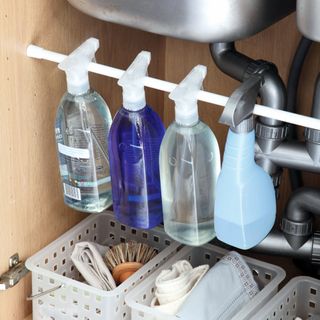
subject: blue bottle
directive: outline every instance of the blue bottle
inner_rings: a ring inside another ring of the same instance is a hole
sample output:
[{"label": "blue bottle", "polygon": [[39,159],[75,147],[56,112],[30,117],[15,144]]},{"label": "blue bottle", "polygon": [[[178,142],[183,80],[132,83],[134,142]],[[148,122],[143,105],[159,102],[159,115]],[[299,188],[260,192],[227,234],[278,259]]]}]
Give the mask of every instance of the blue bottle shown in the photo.
[{"label": "blue bottle", "polygon": [[229,129],[227,140],[225,147],[223,162],[221,172],[218,178],[216,189],[215,214],[214,220],[216,233],[218,239],[232,246],[245,250],[253,247],[265,238],[273,226],[275,220],[276,210],[276,204],[275,193],[271,177],[259,166],[255,162],[254,156],[255,140],[255,133],[253,129],[253,118],[251,117],[236,128]]},{"label": "blue bottle", "polygon": [[163,125],[158,115],[146,104],[143,80],[146,76],[147,68],[150,62],[150,53],[143,51],[137,57],[117,83],[123,87],[123,105],[117,113],[111,126],[108,143],[113,201],[113,206],[116,218],[121,222],[132,227],[147,229],[152,228],[161,223],[163,218],[162,209],[159,167],[159,155],[160,147],[165,130]]}]

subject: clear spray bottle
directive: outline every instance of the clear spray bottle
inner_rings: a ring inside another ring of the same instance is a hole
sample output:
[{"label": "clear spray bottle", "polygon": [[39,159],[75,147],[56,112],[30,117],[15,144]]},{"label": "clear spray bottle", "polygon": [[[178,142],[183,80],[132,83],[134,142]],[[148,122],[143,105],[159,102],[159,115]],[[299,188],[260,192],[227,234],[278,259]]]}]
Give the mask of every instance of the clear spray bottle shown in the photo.
[{"label": "clear spray bottle", "polygon": [[90,38],[74,51],[57,66],[66,72],[67,80],[67,91],[61,101],[56,115],[55,132],[62,185],[64,194],[64,200],[67,205],[79,211],[88,212],[101,212],[112,204],[111,184],[110,180],[107,139],[112,120],[110,112],[103,98],[89,86],[88,65],[94,58],[95,53],[99,46],[99,40]]},{"label": "clear spray bottle", "polygon": [[184,244],[198,246],[210,241],[215,237],[214,220],[215,185],[220,171],[220,153],[217,141],[212,131],[206,124],[199,120],[197,101],[197,96],[207,72],[206,66],[197,65],[190,73],[170,94],[169,98],[175,101],[175,120],[168,128],[162,141],[160,152],[160,169],[162,198],[165,230],[172,238]]}]

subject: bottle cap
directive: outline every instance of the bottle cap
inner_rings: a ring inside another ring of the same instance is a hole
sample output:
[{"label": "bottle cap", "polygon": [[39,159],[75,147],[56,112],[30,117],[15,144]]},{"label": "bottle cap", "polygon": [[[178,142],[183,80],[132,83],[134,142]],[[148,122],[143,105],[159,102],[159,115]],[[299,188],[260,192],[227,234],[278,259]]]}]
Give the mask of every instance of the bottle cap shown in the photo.
[{"label": "bottle cap", "polygon": [[245,119],[236,126],[234,127],[231,126],[230,128],[233,132],[238,133],[244,133],[251,132],[254,128],[254,120],[253,116],[249,116],[249,117]]},{"label": "bottle cap", "polygon": [[123,107],[128,110],[137,111],[145,107],[146,103],[144,84],[145,77],[147,76],[147,71],[151,58],[151,53],[146,51],[141,51],[129,67],[121,77],[117,83],[123,88]]},{"label": "bottle cap", "polygon": [[196,124],[199,120],[197,100],[197,96],[202,86],[203,81],[207,73],[207,68],[202,65],[198,65],[192,69],[192,70],[180,84],[170,93],[169,98],[175,101],[175,112],[176,122],[182,125],[190,126]]},{"label": "bottle cap", "polygon": [[58,65],[59,69],[60,69],[66,72],[67,80],[67,89],[70,94],[76,95],[80,95],[86,93],[90,87],[89,82],[88,71],[88,67],[90,63],[94,58],[95,54],[99,47],[99,40],[95,38],[89,38],[76,49]]}]

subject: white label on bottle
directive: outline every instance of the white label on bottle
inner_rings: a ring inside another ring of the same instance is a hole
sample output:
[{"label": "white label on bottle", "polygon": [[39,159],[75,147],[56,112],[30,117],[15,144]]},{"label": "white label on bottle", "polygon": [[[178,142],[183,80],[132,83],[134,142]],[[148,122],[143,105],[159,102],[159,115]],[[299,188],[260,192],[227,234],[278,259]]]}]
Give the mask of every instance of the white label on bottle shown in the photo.
[{"label": "white label on bottle", "polygon": [[58,149],[60,153],[70,157],[77,158],[86,159],[90,159],[90,154],[88,149],[78,148],[71,147],[58,143]]},{"label": "white label on bottle", "polygon": [[81,193],[79,188],[71,186],[65,183],[63,183],[64,193],[67,197],[77,200],[81,200]]}]

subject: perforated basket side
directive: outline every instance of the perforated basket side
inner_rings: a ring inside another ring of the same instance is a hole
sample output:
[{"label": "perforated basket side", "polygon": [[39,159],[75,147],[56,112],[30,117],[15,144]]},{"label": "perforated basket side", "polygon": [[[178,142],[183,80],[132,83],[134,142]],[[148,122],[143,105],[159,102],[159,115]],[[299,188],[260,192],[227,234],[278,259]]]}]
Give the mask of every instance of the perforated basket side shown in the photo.
[{"label": "perforated basket side", "polygon": [[304,319],[308,319],[310,316],[315,314],[320,315],[320,281],[314,278],[302,276],[303,277],[296,277],[292,279],[251,319],[258,320],[293,320],[297,317]]},{"label": "perforated basket side", "polygon": [[[124,296],[141,281],[148,276],[178,250],[179,244],[171,241],[161,228],[146,231],[142,231],[119,224],[110,213],[91,215],[53,242],[26,261],[27,268],[32,271],[33,295],[64,284],[64,287],[33,302],[33,311],[34,319],[48,319],[44,316],[49,316],[53,319],[81,319],[94,320],[102,319],[107,320],[130,319],[130,310],[124,302]],[[72,263],[70,256],[76,243],[80,241],[91,241],[106,245],[114,245],[128,240],[134,240],[148,244],[158,250],[158,255],[122,284],[112,291],[105,291],[94,288],[82,282],[81,276]]]},{"label": "perforated basket side", "polygon": [[[149,307],[154,294],[155,288],[154,283],[161,270],[171,267],[177,260],[185,259],[189,261],[194,267],[203,264],[209,264],[211,267],[225,255],[228,251],[212,245],[208,245],[197,248],[185,247],[148,278],[140,284],[126,296],[125,300],[132,310],[132,320],[170,320],[178,320],[178,317],[169,316],[159,312],[159,311]],[[258,283],[261,290],[232,320],[238,320],[249,319],[251,315],[256,313],[259,308],[269,297],[275,293],[280,282],[284,279],[285,275],[284,270],[278,267],[255,259],[244,257],[252,271],[255,279]]]}]

